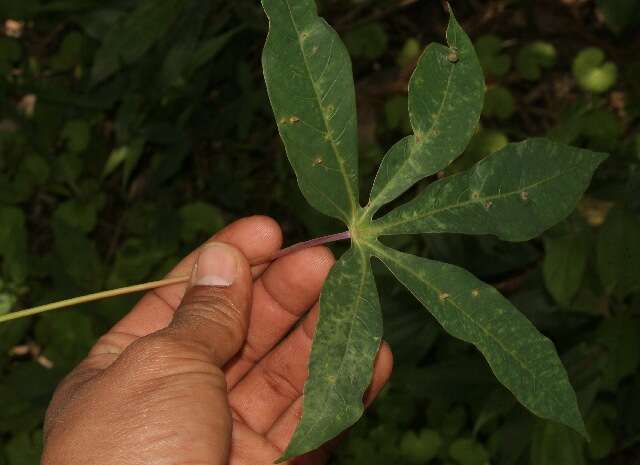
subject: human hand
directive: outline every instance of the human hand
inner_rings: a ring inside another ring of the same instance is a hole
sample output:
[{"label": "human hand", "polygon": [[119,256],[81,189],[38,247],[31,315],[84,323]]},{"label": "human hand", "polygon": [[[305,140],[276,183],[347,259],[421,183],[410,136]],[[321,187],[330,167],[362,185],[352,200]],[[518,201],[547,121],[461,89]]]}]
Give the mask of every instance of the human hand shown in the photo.
[{"label": "human hand", "polygon": [[[233,223],[187,257],[170,273],[170,277],[186,275],[192,270],[194,285],[172,285],[146,294],[130,313],[96,344],[88,356],[58,387],[46,415],[43,465],[245,465],[272,464],[287,445],[301,415],[302,395],[314,327],[318,312],[317,300],[323,283],[334,261],[331,251],[323,247],[308,249],[282,258],[270,265],[250,267],[248,261],[273,254],[280,248],[282,240],[280,227],[267,217],[251,217]],[[367,402],[375,397],[390,375],[393,360],[388,346],[383,344],[377,358],[374,375]],[[317,465],[327,461],[327,447],[286,463]]]}]

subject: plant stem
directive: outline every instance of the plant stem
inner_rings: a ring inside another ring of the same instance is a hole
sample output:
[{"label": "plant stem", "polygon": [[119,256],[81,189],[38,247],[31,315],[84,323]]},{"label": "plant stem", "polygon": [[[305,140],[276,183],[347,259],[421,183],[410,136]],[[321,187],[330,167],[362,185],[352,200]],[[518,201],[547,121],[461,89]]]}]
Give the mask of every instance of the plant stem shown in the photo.
[{"label": "plant stem", "polygon": [[[87,295],[64,300],[2,315],[0,315],[0,323],[18,319],[86,303],[129,294],[146,291],[171,285],[185,283],[190,280],[190,276],[181,276],[120,288]],[[267,264],[287,255],[309,248],[334,242],[350,239],[350,231],[321,237],[287,247],[270,256],[258,258],[250,261],[250,266],[255,266]]]}]

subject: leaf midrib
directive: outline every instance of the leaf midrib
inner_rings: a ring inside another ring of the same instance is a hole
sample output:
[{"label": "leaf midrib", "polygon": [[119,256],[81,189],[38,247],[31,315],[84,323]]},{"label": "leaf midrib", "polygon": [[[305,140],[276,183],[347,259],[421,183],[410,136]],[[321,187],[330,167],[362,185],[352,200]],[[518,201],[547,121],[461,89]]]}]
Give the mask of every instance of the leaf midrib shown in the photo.
[{"label": "leaf midrib", "polygon": [[344,218],[348,224],[354,223],[356,215],[357,209],[354,192],[347,173],[344,166],[344,162],[342,155],[335,142],[333,134],[331,130],[325,114],[323,110],[322,101],[318,92],[315,81],[312,75],[306,54],[300,38],[300,31],[294,17],[291,7],[290,0],[284,0],[288,10],[291,23],[296,33],[296,37],[303,59],[305,65],[305,69],[311,83],[319,110],[322,117],[326,132],[340,170],[347,192],[351,209],[351,218]]},{"label": "leaf midrib", "polygon": [[518,195],[524,191],[538,187],[538,186],[552,181],[559,177],[564,176],[581,166],[581,162],[572,165],[566,170],[531,184],[519,188],[518,190],[472,199],[437,209],[431,210],[422,215],[418,215],[409,219],[403,219],[393,222],[386,222],[384,217],[374,223],[380,225],[378,230],[376,227],[376,232],[380,235],[398,234],[395,232],[390,232],[389,230],[407,223],[411,223],[421,221],[440,213],[464,207],[475,204],[484,203],[488,201],[500,200],[505,199],[511,196]]}]

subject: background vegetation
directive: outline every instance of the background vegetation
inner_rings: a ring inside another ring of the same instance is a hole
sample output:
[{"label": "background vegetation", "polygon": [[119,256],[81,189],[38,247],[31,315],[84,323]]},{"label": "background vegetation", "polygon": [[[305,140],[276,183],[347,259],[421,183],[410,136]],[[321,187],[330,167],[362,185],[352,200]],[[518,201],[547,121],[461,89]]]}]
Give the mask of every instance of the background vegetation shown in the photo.
[{"label": "background vegetation", "polygon": [[[280,220],[289,243],[336,230],[337,225],[306,208],[279,143],[261,75],[260,54],[267,27],[257,0],[1,0],[0,17],[4,30],[0,40],[0,313],[61,298],[161,277],[180,257],[230,220],[257,212]],[[507,295],[557,345],[576,389],[592,440],[588,445],[566,428],[533,418],[495,381],[482,358],[470,347],[446,336],[405,291],[383,278],[379,284],[386,319],[385,336],[395,349],[397,369],[387,390],[336,453],[335,464],[562,465],[640,463],[640,47],[640,0],[453,0],[454,9],[475,42],[487,77],[488,93],[482,124],[469,150],[448,169],[459,172],[509,142],[537,135],[612,153],[574,215],[542,238],[526,243],[507,244],[490,237],[433,236],[398,238],[411,251],[466,267]],[[408,131],[406,83],[423,45],[442,38],[446,17],[442,2],[433,0],[321,0],[322,12],[346,40],[354,59],[359,104],[363,199],[388,145]],[[38,464],[43,413],[56,383],[83,357],[94,340],[130,308],[136,296],[0,326],[0,465]]]}]

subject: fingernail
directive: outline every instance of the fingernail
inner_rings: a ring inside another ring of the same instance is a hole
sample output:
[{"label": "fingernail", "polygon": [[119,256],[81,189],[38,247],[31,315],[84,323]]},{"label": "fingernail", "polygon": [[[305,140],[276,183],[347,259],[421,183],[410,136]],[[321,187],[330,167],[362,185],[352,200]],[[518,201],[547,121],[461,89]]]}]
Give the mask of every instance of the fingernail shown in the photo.
[{"label": "fingernail", "polygon": [[192,286],[230,287],[236,279],[237,271],[237,267],[236,256],[232,248],[222,243],[211,243],[204,246],[201,251],[192,274]]}]

